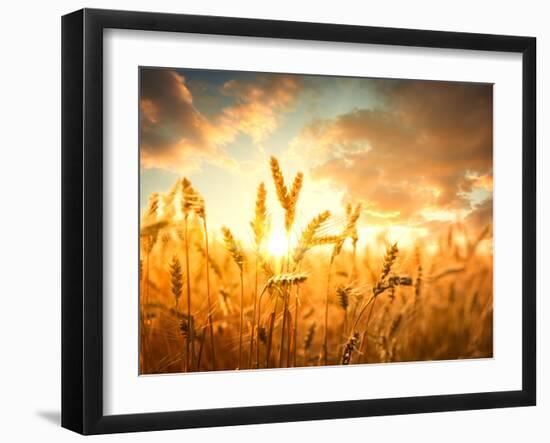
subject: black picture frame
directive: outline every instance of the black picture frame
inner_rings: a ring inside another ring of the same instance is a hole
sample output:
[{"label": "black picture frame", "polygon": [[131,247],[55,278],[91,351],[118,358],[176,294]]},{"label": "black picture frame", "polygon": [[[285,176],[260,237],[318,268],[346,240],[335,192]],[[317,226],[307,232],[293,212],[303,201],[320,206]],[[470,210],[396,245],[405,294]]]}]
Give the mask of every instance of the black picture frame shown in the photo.
[{"label": "black picture frame", "polygon": [[[62,426],[83,434],[94,434],[279,422],[523,406],[536,405],[536,105],[536,38],[526,37],[432,31],[220,17],[83,9],[64,16],[62,20]],[[522,389],[514,391],[466,393],[462,394],[279,405],[118,415],[103,415],[103,301],[102,297],[103,237],[103,30],[108,28],[324,41],[521,53],[523,66],[522,129],[523,186],[522,193]]]}]

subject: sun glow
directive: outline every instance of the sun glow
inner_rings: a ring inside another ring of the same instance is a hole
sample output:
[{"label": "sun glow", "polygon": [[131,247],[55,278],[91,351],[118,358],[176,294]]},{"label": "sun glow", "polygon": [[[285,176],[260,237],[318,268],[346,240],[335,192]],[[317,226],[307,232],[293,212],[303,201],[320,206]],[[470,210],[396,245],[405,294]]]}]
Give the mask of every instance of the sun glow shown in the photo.
[{"label": "sun glow", "polygon": [[283,257],[287,255],[288,249],[288,239],[286,234],[284,230],[280,229],[273,229],[268,240],[267,245],[268,251],[270,255],[277,257]]}]

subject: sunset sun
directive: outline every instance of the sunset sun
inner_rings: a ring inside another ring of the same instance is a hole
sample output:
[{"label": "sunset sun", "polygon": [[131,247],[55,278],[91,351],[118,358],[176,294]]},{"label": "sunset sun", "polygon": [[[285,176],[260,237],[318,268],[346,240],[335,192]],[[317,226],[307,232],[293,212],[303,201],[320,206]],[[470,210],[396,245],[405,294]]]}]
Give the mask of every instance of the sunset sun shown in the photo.
[{"label": "sunset sun", "polygon": [[271,233],[267,243],[267,247],[268,251],[272,256],[279,257],[283,257],[287,255],[288,249],[288,241],[286,233],[281,229],[274,229]]}]

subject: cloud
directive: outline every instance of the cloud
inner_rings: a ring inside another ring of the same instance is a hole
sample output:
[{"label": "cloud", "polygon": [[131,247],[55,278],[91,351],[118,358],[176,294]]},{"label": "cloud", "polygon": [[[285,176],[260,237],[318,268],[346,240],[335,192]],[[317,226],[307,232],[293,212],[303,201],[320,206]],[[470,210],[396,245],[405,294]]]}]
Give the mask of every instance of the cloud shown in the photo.
[{"label": "cloud", "polygon": [[399,221],[405,222],[418,218],[423,211],[450,211],[470,209],[470,194],[479,187],[492,193],[492,87],[487,85],[418,81],[380,81],[377,85],[385,106],[374,109],[356,109],[333,119],[312,121],[291,143],[287,157],[308,159],[312,168],[311,175],[319,179],[329,180],[339,187],[345,187],[350,198],[364,200],[372,212],[382,214],[399,213]]},{"label": "cloud", "polygon": [[492,225],[493,213],[493,197],[487,199],[483,202],[475,206],[471,213],[466,217],[465,222],[475,230],[477,231],[481,231],[487,227],[487,225]]},{"label": "cloud", "polygon": [[143,168],[161,168],[181,173],[185,173],[198,169],[204,161],[229,169],[237,170],[237,163],[224,148],[240,134],[248,135],[255,143],[259,143],[276,129],[280,113],[286,111],[295,99],[301,88],[297,77],[281,76],[257,76],[249,81],[231,80],[222,86],[220,92],[231,98],[233,103],[219,110],[215,115],[208,117],[201,113],[193,103],[193,97],[184,77],[172,70],[158,69],[143,69],[141,73],[140,108],[141,137],[140,142],[141,164]]},{"label": "cloud", "polygon": [[235,98],[238,102],[233,106],[225,108],[220,117],[221,124],[233,128],[250,136],[255,143],[259,143],[276,129],[279,113],[287,109],[294,101],[297,94],[302,88],[298,77],[281,75],[270,75],[268,76],[261,76],[253,83],[234,80],[226,82],[221,89],[222,94]]}]

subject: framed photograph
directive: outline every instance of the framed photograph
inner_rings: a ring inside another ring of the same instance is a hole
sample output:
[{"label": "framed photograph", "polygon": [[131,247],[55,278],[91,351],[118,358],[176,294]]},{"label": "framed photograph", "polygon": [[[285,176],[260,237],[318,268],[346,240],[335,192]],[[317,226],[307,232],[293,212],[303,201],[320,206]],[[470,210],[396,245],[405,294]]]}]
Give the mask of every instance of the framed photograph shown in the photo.
[{"label": "framed photograph", "polygon": [[536,400],[535,307],[536,212],[535,79],[536,42],[535,38],[231,18],[83,9],[62,18],[62,426],[83,434],[93,434],[535,405]]}]

